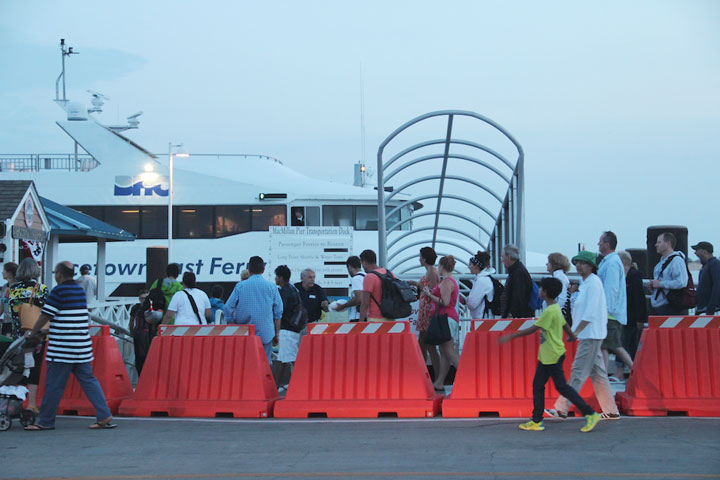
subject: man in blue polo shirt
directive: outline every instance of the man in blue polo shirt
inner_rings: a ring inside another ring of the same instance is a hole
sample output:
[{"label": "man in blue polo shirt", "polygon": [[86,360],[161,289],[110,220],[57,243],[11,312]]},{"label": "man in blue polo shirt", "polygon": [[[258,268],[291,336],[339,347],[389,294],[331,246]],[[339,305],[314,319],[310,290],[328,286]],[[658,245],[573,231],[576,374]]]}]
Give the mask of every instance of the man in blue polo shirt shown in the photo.
[{"label": "man in blue polo shirt", "polygon": [[93,375],[91,363],[93,359],[92,343],[89,333],[87,301],[85,290],[73,280],[74,268],[72,262],[60,262],[55,268],[54,276],[58,285],[51,291],[33,328],[25,334],[29,338],[37,335],[46,323],[50,322],[50,337],[46,354],[47,368],[45,391],[37,421],[34,425],[27,426],[24,430],[33,431],[51,430],[55,428],[55,419],[57,410],[70,374],[73,373],[96,411],[96,422],[90,425],[91,429],[115,428],[101,385]]}]

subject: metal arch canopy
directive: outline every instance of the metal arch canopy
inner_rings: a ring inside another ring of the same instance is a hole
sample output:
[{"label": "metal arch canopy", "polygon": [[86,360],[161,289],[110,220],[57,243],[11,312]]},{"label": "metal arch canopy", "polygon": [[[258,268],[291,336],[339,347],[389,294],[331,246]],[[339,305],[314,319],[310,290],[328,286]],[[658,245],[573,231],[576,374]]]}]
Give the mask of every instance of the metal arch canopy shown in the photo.
[{"label": "metal arch canopy", "polygon": [[[432,236],[425,241],[416,241],[412,247],[422,243],[450,245],[466,252],[468,247],[438,236],[444,232],[452,232],[470,240],[483,249],[492,246],[496,250],[506,243],[514,243],[519,247],[523,261],[525,256],[524,195],[524,152],[518,141],[504,128],[489,118],[471,111],[457,110],[442,110],[421,115],[405,123],[392,132],[380,145],[377,152],[379,261],[382,266],[401,253],[389,249],[400,248],[399,241],[417,233],[431,232]],[[453,117],[467,117],[489,125],[498,131],[513,144],[517,151],[517,158],[514,164],[494,149],[472,140],[453,138]],[[409,193],[408,188],[431,181],[440,181],[437,194],[415,195],[415,199],[437,199],[434,213],[413,214],[389,227],[386,222],[387,215],[398,211],[399,207],[390,207],[387,202],[399,192]],[[481,210],[494,220],[494,226],[491,233],[480,225],[480,229],[490,236],[487,246],[483,246],[478,238],[474,238],[465,232],[443,224],[451,218],[462,218],[479,227],[477,222],[460,213],[441,209],[443,198],[458,200]],[[401,133],[414,125],[435,117],[448,117],[444,139],[428,140],[405,147],[399,145],[399,152],[390,158],[384,159],[384,150]],[[507,184],[507,191],[502,196],[479,182],[463,176],[448,174],[449,163],[458,160],[472,162],[501,177]],[[471,185],[492,195],[501,204],[498,215],[490,213],[498,207],[485,207],[467,196],[444,194],[445,180],[455,180]],[[413,178],[391,192],[385,192],[385,182],[402,172],[406,173],[418,164],[431,159],[442,159],[441,171],[437,174]],[[458,145],[469,147],[489,154],[498,159],[513,171],[509,178],[497,168],[475,157],[452,152],[452,147]],[[433,226],[417,228],[403,234],[388,243],[388,232],[395,230],[410,220],[431,216],[435,217]],[[407,154],[435,145],[444,145],[444,154],[420,155],[391,170],[390,167]]]}]

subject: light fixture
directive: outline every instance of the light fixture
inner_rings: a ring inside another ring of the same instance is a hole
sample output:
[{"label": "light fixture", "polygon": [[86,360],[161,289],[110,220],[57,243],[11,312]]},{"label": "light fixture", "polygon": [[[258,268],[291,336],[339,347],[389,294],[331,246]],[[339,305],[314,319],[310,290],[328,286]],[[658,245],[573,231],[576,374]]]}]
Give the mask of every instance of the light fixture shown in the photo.
[{"label": "light fixture", "polygon": [[144,171],[149,173],[154,171],[154,166],[153,164],[148,162],[144,166]]}]

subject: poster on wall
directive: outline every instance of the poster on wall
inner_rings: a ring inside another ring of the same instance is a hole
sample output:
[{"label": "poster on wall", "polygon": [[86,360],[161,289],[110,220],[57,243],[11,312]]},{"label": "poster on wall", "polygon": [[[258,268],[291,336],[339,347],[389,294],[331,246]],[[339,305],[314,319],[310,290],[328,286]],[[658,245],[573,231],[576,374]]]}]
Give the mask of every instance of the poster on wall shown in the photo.
[{"label": "poster on wall", "polygon": [[274,282],[274,269],[280,265],[287,265],[292,273],[291,282],[300,282],[300,272],[308,267],[316,272],[316,283],[325,288],[339,288],[346,289],[350,283],[345,263],[351,251],[353,244],[353,227],[336,227],[318,226],[316,227],[269,227],[269,254],[265,274],[266,279]]}]

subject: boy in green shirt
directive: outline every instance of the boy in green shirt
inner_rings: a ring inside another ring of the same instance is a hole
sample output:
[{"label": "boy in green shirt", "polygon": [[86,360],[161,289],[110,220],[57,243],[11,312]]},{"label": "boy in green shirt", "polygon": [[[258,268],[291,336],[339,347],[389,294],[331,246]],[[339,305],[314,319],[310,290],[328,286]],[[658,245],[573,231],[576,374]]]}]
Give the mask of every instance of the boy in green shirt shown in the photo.
[{"label": "boy in green shirt", "polygon": [[566,323],[560,307],[555,300],[562,290],[562,283],[558,279],[549,277],[542,279],[539,291],[540,297],[546,302],[547,307],[541,316],[532,327],[500,337],[499,343],[503,344],[515,338],[532,334],[540,329],[540,345],[538,355],[539,360],[533,382],[533,418],[528,422],[524,423],[519,426],[522,430],[539,431],[544,430],[543,418],[545,395],[545,385],[551,377],[558,392],[575,405],[586,418],[586,424],[581,428],[581,432],[589,432],[595,427],[600,417],[580,396],[574,389],[567,384],[562,367],[566,351],[563,342],[563,329],[568,335],[568,340],[572,342],[576,339],[571,329]]}]

